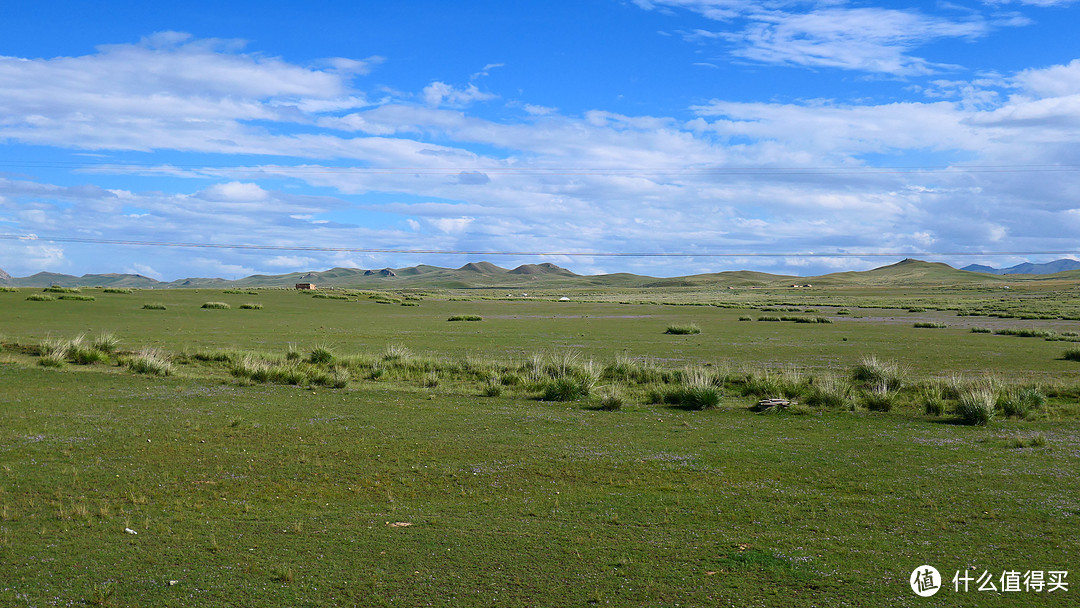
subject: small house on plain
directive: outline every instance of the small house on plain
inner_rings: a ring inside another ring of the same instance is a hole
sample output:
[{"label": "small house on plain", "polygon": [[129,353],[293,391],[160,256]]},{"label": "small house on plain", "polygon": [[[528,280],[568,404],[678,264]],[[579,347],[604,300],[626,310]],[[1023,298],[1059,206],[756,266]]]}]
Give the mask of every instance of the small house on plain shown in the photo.
[{"label": "small house on plain", "polygon": [[316,285],[313,283],[295,283],[295,289],[300,290],[316,290]]}]

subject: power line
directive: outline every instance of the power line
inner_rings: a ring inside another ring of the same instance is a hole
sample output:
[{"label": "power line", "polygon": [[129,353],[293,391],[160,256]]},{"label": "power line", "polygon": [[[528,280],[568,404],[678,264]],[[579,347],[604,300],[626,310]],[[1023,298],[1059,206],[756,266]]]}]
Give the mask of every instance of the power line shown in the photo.
[{"label": "power line", "polygon": [[522,251],[460,250],[351,247],[334,247],[211,243],[126,240],[74,237],[0,234],[0,239],[9,240],[154,247],[286,251],[382,254],[448,255],[485,256],[550,257],[638,257],[642,258],[751,257],[855,258],[864,257],[936,256],[945,257],[962,256],[973,257],[1048,255],[1080,255],[1080,250],[1004,251],[891,251],[847,252],[767,252],[763,251],[741,252],[724,251],[696,252],[644,252]]}]

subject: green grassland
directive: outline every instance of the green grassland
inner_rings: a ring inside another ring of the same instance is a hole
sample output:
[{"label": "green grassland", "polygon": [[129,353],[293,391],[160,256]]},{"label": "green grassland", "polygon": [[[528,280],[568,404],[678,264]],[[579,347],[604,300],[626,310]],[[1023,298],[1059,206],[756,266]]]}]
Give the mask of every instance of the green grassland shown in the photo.
[{"label": "green grassland", "polygon": [[[1075,279],[939,285],[933,267],[922,277],[885,285],[864,276],[805,289],[781,285],[734,289],[693,280],[660,289],[585,286],[530,289],[528,299],[500,288],[290,291],[278,289],[79,290],[87,299],[28,300],[41,288],[0,291],[0,606],[94,605],[121,606],[576,606],[1075,605],[1077,592],[952,592],[954,571],[1075,570],[1080,544],[1075,532],[1080,445],[1080,363],[1065,356],[1080,339]],[[1017,416],[1000,410],[987,425],[965,424],[955,411],[964,387],[986,384],[1003,397],[1024,389],[1041,400]],[[949,588],[926,600],[911,593],[907,576],[922,563],[941,569]],[[870,359],[893,366],[885,398],[858,374]],[[664,397],[692,389],[714,391],[719,404],[696,407]],[[777,395],[799,402],[784,410],[751,411],[759,399]],[[562,380],[585,383],[586,392],[562,402],[552,387]],[[104,332],[118,338],[92,359],[75,358]],[[168,373],[134,365],[148,348],[168,363]],[[842,386],[840,406],[814,397]],[[56,365],[42,364],[59,342],[65,345]],[[667,334],[671,326],[700,328],[700,333]],[[944,409],[928,413],[932,392]]]}]

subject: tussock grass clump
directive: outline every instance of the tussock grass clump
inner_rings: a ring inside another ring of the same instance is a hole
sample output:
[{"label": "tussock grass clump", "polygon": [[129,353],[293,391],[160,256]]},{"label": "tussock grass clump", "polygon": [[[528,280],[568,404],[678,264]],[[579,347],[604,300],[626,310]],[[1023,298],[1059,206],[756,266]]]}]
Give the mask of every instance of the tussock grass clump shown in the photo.
[{"label": "tussock grass clump", "polygon": [[206,302],[202,304],[201,308],[206,309],[230,309],[231,307],[228,303],[222,302],[212,301],[210,302]]},{"label": "tussock grass clump", "polygon": [[586,398],[591,394],[594,383],[589,377],[568,375],[551,379],[544,383],[542,399],[546,401],[554,401],[563,402],[579,400]]},{"label": "tussock grass clump", "polygon": [[762,371],[752,371],[745,374],[742,379],[742,395],[768,399],[775,398],[797,398],[807,389],[806,381],[797,369],[781,372],[766,369]]},{"label": "tussock grass clump", "polygon": [[310,352],[307,358],[308,363],[316,365],[324,365],[332,363],[334,361],[335,357],[332,350],[326,346],[319,345],[313,348]]},{"label": "tussock grass clump", "polygon": [[831,375],[825,375],[813,379],[806,392],[804,402],[809,406],[835,410],[850,409],[852,385],[844,379]]},{"label": "tussock grass clump", "polygon": [[349,296],[337,294],[315,293],[311,297],[315,299],[321,299],[344,300],[350,300]]},{"label": "tussock grass clump", "polygon": [[753,319],[751,316],[743,315],[738,318],[739,321],[753,321]]},{"label": "tussock grass clump", "polygon": [[76,287],[72,287],[50,286],[51,287],[44,288],[43,291],[49,293],[54,293],[71,294],[80,293],[80,289]]},{"label": "tussock grass clump", "polygon": [[123,358],[120,363],[135,373],[166,376],[172,374],[172,364],[167,354],[155,349],[142,349],[134,354]]},{"label": "tussock grass clump", "polygon": [[53,296],[44,294],[32,294],[26,297],[26,301],[53,301],[56,299]]},{"label": "tussock grass clump", "polygon": [[782,318],[775,316],[771,316],[765,315],[767,316],[761,316],[757,318],[757,321],[768,322],[780,322]]},{"label": "tussock grass clump", "polygon": [[453,315],[448,318],[447,321],[482,321],[483,317],[479,315]]},{"label": "tussock grass clump", "polygon": [[1046,404],[1046,396],[1037,387],[1010,387],[1000,392],[997,398],[996,407],[1007,417],[1025,418],[1034,410]]},{"label": "tussock grass clump", "polygon": [[388,362],[396,362],[400,364],[406,364],[412,357],[412,353],[408,348],[402,345],[394,344],[390,344],[385,347],[382,357],[382,360]]},{"label": "tussock grass clump", "polygon": [[1009,328],[994,331],[995,335],[1004,335],[1022,337],[1032,337],[1048,339],[1052,339],[1057,337],[1057,333],[1051,330],[1032,328],[1023,328],[1019,329]]},{"label": "tussock grass clump", "polygon": [[78,301],[94,301],[97,299],[93,296],[83,295],[72,295],[63,295],[57,297],[61,300]]},{"label": "tussock grass clump", "polygon": [[708,385],[692,385],[680,384],[678,385],[664,385],[652,388],[647,393],[647,399],[650,403],[671,405],[689,410],[701,410],[710,409],[720,406],[723,394],[719,387]]},{"label": "tussock grass clump", "polygon": [[904,374],[898,365],[893,362],[879,361],[876,356],[872,355],[862,359],[852,370],[852,379],[857,383],[868,389],[883,386],[890,391],[896,391],[902,387]]},{"label": "tussock grass clump", "polygon": [[896,391],[890,389],[887,380],[881,380],[865,388],[862,397],[862,403],[869,411],[889,412],[893,407],[896,396]]},{"label": "tussock grass clump", "polygon": [[135,290],[128,288],[105,288],[102,293],[119,294],[132,294]]},{"label": "tussock grass clump", "polygon": [[146,303],[142,305],[142,309],[147,310],[166,310],[167,308],[164,303]]},{"label": "tussock grass clump", "polygon": [[693,323],[687,324],[672,324],[667,327],[664,333],[675,335],[689,335],[700,334],[701,330],[699,326]]},{"label": "tussock grass clump", "polygon": [[984,426],[989,424],[994,418],[996,414],[997,397],[996,392],[990,382],[986,382],[970,386],[961,391],[955,408],[955,412],[964,424]]},{"label": "tussock grass clump", "polygon": [[230,366],[230,373],[235,377],[244,379],[257,383],[268,383],[301,386],[322,386],[332,388],[344,388],[351,377],[345,368],[338,366],[329,367],[296,361],[272,361],[251,354],[235,359]]},{"label": "tussock grass clump", "polygon": [[244,303],[239,306],[240,309],[251,310],[259,310],[263,308],[263,305],[260,303]]},{"label": "tussock grass clump", "polygon": [[497,379],[491,376],[482,386],[481,391],[481,395],[487,397],[497,397],[502,395],[504,385]]},{"label": "tussock grass clump", "polygon": [[87,344],[85,337],[80,334],[68,342],[69,356],[72,362],[81,365],[87,365],[102,361],[106,358],[102,352],[94,348],[91,344]]},{"label": "tussock grass clump", "polygon": [[103,353],[110,353],[115,351],[121,340],[113,333],[105,331],[101,331],[92,341],[92,348]]},{"label": "tussock grass clump", "polygon": [[600,396],[597,408],[603,411],[620,411],[625,404],[625,400],[623,396],[614,389],[606,389]]},{"label": "tussock grass clump", "polygon": [[993,333],[991,329],[982,327],[972,327],[970,331],[973,333],[985,334],[989,334]]},{"label": "tussock grass clump", "polygon": [[913,324],[913,328],[930,328],[941,329],[949,327],[947,324],[938,322],[917,322]]},{"label": "tussock grass clump", "polygon": [[438,373],[434,371],[430,371],[425,374],[421,379],[421,386],[425,388],[434,388],[438,387],[440,382],[440,378]]},{"label": "tussock grass clump", "polygon": [[38,352],[40,356],[39,365],[46,367],[62,367],[65,363],[70,347],[69,342],[49,337],[42,341],[38,347]]},{"label": "tussock grass clump", "polygon": [[1076,361],[1080,361],[1080,348],[1071,348],[1066,350],[1062,358],[1065,360]]},{"label": "tussock grass clump", "polygon": [[946,389],[943,383],[939,381],[934,381],[920,385],[918,389],[918,399],[922,404],[926,415],[935,416],[941,416],[946,410]]}]

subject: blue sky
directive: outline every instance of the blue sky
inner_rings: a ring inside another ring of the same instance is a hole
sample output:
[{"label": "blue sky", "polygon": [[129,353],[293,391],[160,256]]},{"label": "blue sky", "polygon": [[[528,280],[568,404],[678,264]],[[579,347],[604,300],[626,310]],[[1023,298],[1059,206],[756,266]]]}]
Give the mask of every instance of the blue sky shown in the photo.
[{"label": "blue sky", "polygon": [[[0,13],[0,267],[11,274],[136,272],[164,280],[351,267],[456,266],[483,258],[507,267],[548,260],[581,273],[628,272],[662,276],[741,269],[804,275],[872,268],[917,252],[957,266],[1048,261],[1080,249],[1080,24],[1075,0],[916,2],[681,0],[314,2],[30,2],[6,0]],[[99,242],[244,244],[256,248],[181,248]],[[686,257],[614,257],[606,253],[693,254]],[[403,250],[492,252],[488,254],[394,253]],[[497,255],[493,252],[549,253],[553,255]]]}]

